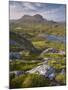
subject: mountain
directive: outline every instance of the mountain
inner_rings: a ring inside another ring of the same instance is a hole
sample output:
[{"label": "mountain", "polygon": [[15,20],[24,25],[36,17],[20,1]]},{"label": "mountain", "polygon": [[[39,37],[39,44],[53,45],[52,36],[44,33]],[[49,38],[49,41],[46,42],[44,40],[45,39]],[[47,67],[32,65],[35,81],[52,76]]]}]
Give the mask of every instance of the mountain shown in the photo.
[{"label": "mountain", "polygon": [[42,15],[37,14],[32,16],[29,15],[25,15],[20,18],[21,19],[15,20],[10,20],[11,23],[15,22],[14,23],[16,22],[17,23],[22,23],[26,22],[27,24],[27,22],[38,23],[43,23],[48,21],[41,16]]},{"label": "mountain", "polygon": [[43,16],[39,14],[36,14],[32,16],[30,15],[25,15],[20,18],[21,19],[13,20],[9,20],[10,25],[11,24],[15,24],[28,23],[45,23],[51,25],[52,25],[55,24],[53,25],[59,24],[57,25],[61,24],[59,25],[65,25],[65,23],[63,22],[57,22],[52,20],[48,20],[44,18],[43,17]]},{"label": "mountain", "polygon": [[37,14],[33,16],[25,15],[21,18],[25,23],[27,21],[32,22],[43,22],[44,20],[42,16],[38,14]]}]

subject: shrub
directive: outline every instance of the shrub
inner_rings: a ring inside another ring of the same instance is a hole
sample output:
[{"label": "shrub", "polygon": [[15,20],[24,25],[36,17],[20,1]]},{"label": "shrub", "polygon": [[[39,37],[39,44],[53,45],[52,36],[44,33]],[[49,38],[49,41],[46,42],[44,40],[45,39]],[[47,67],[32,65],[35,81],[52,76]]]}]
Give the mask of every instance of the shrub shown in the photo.
[{"label": "shrub", "polygon": [[10,88],[23,88],[34,87],[38,87],[49,86],[50,84],[50,80],[49,79],[44,77],[44,76],[37,74],[24,74],[26,75],[22,75],[18,77],[17,77],[11,81],[11,85]]},{"label": "shrub", "polygon": [[58,74],[55,79],[57,80],[55,81],[57,81],[62,85],[64,85],[66,81],[65,78],[66,80],[66,78],[64,74]]},{"label": "shrub", "polygon": [[36,74],[29,74],[23,83],[23,87],[39,87],[40,85],[40,87],[44,86],[48,86],[50,83],[49,79],[44,77],[45,76],[43,76]]}]

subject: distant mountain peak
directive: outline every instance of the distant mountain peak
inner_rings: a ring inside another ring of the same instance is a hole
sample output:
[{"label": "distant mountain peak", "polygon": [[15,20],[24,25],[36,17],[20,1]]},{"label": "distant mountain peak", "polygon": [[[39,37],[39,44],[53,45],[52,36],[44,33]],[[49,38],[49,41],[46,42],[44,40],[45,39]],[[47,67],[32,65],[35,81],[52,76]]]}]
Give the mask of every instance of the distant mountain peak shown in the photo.
[{"label": "distant mountain peak", "polygon": [[23,16],[21,17],[23,18],[32,17],[29,15],[25,15]]},{"label": "distant mountain peak", "polygon": [[36,14],[32,17],[40,18],[44,18],[39,14]]},{"label": "distant mountain peak", "polygon": [[51,21],[50,21],[44,18],[42,15],[38,14],[32,15],[27,15],[27,14],[23,16],[19,19],[17,20],[11,20],[11,22],[18,23],[46,23],[53,24],[57,22]]},{"label": "distant mountain peak", "polygon": [[24,22],[44,22],[44,19],[41,15],[37,14],[32,16],[30,15],[24,15],[20,20]]}]

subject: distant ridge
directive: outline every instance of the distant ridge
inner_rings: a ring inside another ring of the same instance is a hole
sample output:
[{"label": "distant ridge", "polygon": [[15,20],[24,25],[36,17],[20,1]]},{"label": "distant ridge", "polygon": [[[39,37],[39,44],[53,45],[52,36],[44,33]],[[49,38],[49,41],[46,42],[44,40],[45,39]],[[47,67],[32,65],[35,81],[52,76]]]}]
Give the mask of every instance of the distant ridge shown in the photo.
[{"label": "distant ridge", "polygon": [[32,16],[28,15],[25,15],[20,18],[21,19],[15,20],[10,20],[10,23],[14,22],[15,24],[15,22],[18,23],[29,22],[33,23],[31,22],[36,23],[43,23],[47,22],[47,19],[44,19],[43,16],[40,15],[40,14],[36,14]]},{"label": "distant ridge", "polygon": [[20,22],[36,22],[38,23],[41,22],[39,23],[44,22],[46,21],[41,15],[37,14],[33,16],[28,15],[24,15],[21,19],[17,20]]},{"label": "distant ridge", "polygon": [[64,24],[66,23],[62,22],[57,22],[52,20],[48,20],[44,18],[43,17],[43,16],[39,14],[36,14],[32,16],[30,15],[25,15],[20,18],[21,19],[13,20],[9,20],[10,25],[12,23],[16,23],[14,24],[19,23],[19,24],[26,23],[46,23],[51,25],[56,24],[60,25],[59,24],[65,25]]},{"label": "distant ridge", "polygon": [[13,32],[10,31],[10,46],[11,46],[15,45],[12,43],[11,45],[11,41],[15,41],[17,45],[18,44],[23,50],[27,50],[33,53],[35,53],[39,52],[38,49],[35,48],[31,42],[32,41],[30,41],[21,35],[17,33]]}]

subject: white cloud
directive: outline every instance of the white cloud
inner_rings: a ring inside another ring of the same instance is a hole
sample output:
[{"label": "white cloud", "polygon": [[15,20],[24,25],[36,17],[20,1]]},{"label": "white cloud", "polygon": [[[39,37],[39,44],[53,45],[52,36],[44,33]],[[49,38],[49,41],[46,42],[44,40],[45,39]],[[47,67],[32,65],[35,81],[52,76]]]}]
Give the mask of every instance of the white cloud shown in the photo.
[{"label": "white cloud", "polygon": [[30,9],[35,10],[36,8],[30,3],[23,3],[25,9]]},{"label": "white cloud", "polygon": [[[17,19],[21,18],[24,14],[32,15],[36,14],[40,14],[45,18],[49,19],[50,20],[57,20],[58,21],[59,20],[64,21],[65,19],[65,9],[64,5],[59,6],[61,5],[58,6],[60,7],[56,7],[55,4],[53,8],[53,5],[48,4],[50,5],[46,4],[37,3],[33,3],[25,2],[27,3],[23,2],[14,2],[12,5],[10,2],[10,19]],[[54,9],[54,7],[55,7],[55,8]]]}]

